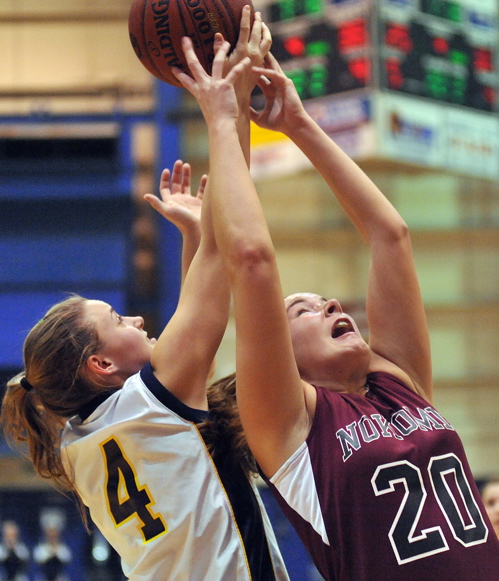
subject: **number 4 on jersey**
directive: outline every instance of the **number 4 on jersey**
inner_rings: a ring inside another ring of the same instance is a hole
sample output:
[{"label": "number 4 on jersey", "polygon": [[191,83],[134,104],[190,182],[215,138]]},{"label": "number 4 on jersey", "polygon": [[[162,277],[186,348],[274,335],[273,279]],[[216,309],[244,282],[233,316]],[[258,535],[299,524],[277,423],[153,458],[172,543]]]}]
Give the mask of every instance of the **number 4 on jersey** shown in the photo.
[{"label": "number 4 on jersey", "polygon": [[168,532],[168,528],[160,515],[155,515],[150,508],[155,502],[145,485],[140,485],[135,470],[126,457],[116,438],[112,437],[100,444],[106,466],[107,478],[105,490],[109,511],[112,516],[117,527],[136,517],[141,523],[138,527],[143,537],[144,542],[148,542],[159,536]]}]

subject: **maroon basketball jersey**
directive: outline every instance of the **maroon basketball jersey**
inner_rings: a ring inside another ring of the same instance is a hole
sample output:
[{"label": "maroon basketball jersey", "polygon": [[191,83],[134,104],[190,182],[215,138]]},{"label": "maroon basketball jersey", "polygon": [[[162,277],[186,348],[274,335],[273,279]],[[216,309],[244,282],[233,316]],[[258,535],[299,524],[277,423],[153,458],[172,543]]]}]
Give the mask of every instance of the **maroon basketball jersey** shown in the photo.
[{"label": "maroon basketball jersey", "polygon": [[281,506],[311,554],[318,569],[328,581],[420,581],[424,579],[497,581],[499,577],[499,544],[484,509],[460,439],[451,425],[421,397],[396,378],[386,373],[377,372],[368,375],[368,391],[366,396],[337,393],[317,387],[317,407],[311,431],[305,443],[273,477],[270,486]]}]

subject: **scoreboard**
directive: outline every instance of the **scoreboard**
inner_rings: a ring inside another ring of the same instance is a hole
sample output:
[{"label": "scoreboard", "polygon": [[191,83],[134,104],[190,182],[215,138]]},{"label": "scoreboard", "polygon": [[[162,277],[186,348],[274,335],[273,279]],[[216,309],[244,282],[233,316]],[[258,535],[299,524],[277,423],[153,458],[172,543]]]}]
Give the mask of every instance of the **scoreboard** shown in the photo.
[{"label": "scoreboard", "polygon": [[327,3],[323,0],[282,0],[270,5],[266,21],[271,29],[273,37],[272,51],[288,76],[292,78],[302,99],[308,99],[365,87],[371,84],[372,76],[372,45],[369,19],[367,15],[367,3],[357,3],[353,10],[336,9],[335,3]]},{"label": "scoreboard", "polygon": [[273,37],[273,52],[288,76],[293,80],[303,100],[365,88],[373,88],[391,92],[416,96],[486,112],[497,111],[498,6],[495,0],[278,0],[262,7],[264,18],[271,29]]},{"label": "scoreboard", "polygon": [[494,111],[496,104],[496,84],[497,80],[496,65],[498,42],[497,13],[497,3],[484,0],[421,0],[417,3],[394,0],[382,2],[379,21],[380,31],[380,83],[383,88],[485,111]]}]

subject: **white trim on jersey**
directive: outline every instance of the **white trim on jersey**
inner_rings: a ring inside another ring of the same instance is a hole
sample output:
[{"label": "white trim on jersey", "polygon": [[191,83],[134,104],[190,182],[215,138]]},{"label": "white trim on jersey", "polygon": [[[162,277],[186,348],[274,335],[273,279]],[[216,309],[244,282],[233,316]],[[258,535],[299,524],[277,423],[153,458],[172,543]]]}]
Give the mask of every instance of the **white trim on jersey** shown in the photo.
[{"label": "white trim on jersey", "polygon": [[294,510],[306,521],[311,524],[314,530],[319,534],[326,545],[330,546],[317,492],[314,476],[307,443],[305,441],[279,469],[270,480],[288,505]]},{"label": "white trim on jersey", "polygon": [[[121,557],[124,572],[130,581],[156,581],[163,578],[172,581],[196,581],[204,579],[231,581],[251,581],[251,576],[244,546],[228,499],[215,466],[195,423],[184,418],[176,410],[188,416],[204,413],[185,406],[164,388],[165,398],[158,392],[161,402],[145,384],[139,373],[126,380],[125,385],[102,403],[82,422],[79,417],[71,418],[64,430],[61,454],[69,473],[75,474],[75,485],[84,503],[89,507],[92,520]],[[273,532],[266,530],[276,576],[279,581],[289,580]],[[141,510],[127,509],[127,500],[140,498]]]}]

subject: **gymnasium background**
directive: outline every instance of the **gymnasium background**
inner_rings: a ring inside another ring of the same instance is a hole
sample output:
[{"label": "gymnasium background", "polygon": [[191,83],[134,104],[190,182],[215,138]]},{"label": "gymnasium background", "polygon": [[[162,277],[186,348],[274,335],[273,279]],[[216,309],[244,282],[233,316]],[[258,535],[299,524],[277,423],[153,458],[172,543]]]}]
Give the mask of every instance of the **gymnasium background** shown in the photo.
[{"label": "gymnasium background", "polygon": [[[461,434],[477,481],[499,475],[498,379],[499,267],[499,126],[497,94],[498,3],[494,0],[285,0],[256,3],[273,29],[275,53],[297,85],[311,113],[391,199],[411,227],[416,261],[429,319],[435,372],[436,406]],[[157,191],[159,172],[180,157],[192,164],[195,184],[207,168],[207,138],[197,106],[185,92],[157,82],[139,63],[128,41],[127,22],[130,0],[0,0],[0,383],[22,369],[21,348],[25,334],[50,305],[71,291],[108,301],[123,313],[144,315],[149,335],[157,335],[175,308],[179,279],[179,238],[174,230],[159,222],[141,200],[144,193]],[[296,149],[281,136],[253,129],[252,169],[276,245],[285,294],[305,289],[340,299],[362,324],[367,265],[366,250],[323,184]],[[0,442],[0,522],[15,520],[30,551],[42,538],[46,522],[55,522],[73,555],[66,572],[72,581],[119,579],[115,556],[98,534],[87,536],[72,504],[34,476],[31,468]],[[319,578],[300,544],[266,490],[262,489],[293,581],[307,581]],[[218,357],[217,376],[233,371],[235,330],[231,321]],[[28,572],[30,580],[42,578],[33,561]]]}]

